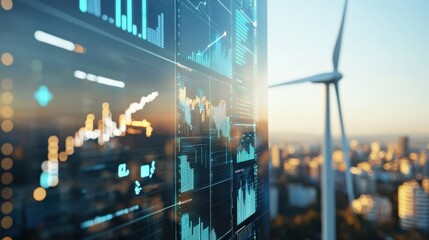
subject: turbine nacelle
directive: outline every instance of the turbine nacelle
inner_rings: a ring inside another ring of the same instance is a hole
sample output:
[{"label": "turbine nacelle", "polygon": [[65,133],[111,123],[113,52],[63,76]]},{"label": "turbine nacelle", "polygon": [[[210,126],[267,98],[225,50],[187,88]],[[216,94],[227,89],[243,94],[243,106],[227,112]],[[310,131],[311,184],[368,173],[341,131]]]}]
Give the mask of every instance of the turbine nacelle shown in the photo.
[{"label": "turbine nacelle", "polygon": [[343,74],[337,71],[332,72],[326,73],[325,73],[313,76],[316,77],[316,76],[320,77],[320,80],[316,80],[311,82],[314,83],[334,83],[339,81],[343,78]]}]

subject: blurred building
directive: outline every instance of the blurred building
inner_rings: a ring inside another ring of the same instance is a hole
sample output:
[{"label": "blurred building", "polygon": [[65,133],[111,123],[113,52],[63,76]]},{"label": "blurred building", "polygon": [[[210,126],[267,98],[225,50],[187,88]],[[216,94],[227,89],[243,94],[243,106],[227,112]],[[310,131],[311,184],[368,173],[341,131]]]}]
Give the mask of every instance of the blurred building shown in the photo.
[{"label": "blurred building", "polygon": [[428,179],[425,179],[419,183],[419,182],[415,180],[408,181],[399,186],[398,191],[398,213],[400,220],[400,228],[407,230],[415,228],[425,231],[429,231],[429,187]]},{"label": "blurred building", "polygon": [[409,153],[409,138],[407,136],[403,136],[398,139],[398,142],[396,154],[396,158],[401,159],[399,158],[407,157]]},{"label": "blurred building", "polygon": [[409,159],[404,158],[399,161],[399,169],[400,173],[404,175],[405,178],[408,178],[412,176],[414,172],[413,164],[412,163]]},{"label": "blurred building", "polygon": [[358,214],[361,214],[366,220],[382,223],[390,221],[392,216],[392,205],[390,201],[387,197],[378,196],[378,195],[373,196],[371,195],[362,195],[357,199],[353,200],[352,205],[353,211]]},{"label": "blurred building", "polygon": [[279,191],[278,186],[274,185],[275,184],[270,184],[270,190],[269,194],[270,196],[269,202],[270,200],[270,218],[272,219],[276,217],[278,215],[279,211]]},{"label": "blurred building", "polygon": [[302,168],[305,167],[301,164],[301,160],[297,158],[290,158],[284,162],[283,165],[284,172],[291,176],[295,176],[295,177],[299,176],[299,173],[302,172]]},{"label": "blurred building", "polygon": [[278,146],[279,145],[272,145],[271,150],[271,162],[273,167],[275,168],[279,168],[280,166],[280,150]]},{"label": "blurred building", "polygon": [[419,155],[418,162],[419,167],[424,167],[426,165],[427,159],[426,151],[421,150]]},{"label": "blurred building", "polygon": [[359,164],[358,165],[357,167],[353,167],[351,168],[351,172],[353,175],[353,181],[355,189],[357,195],[366,194],[372,194],[376,192],[376,177],[372,171],[371,168],[368,163],[364,162]]},{"label": "blurred building", "polygon": [[321,165],[319,160],[317,159],[313,159],[309,162],[308,167],[308,175],[311,180],[315,182],[315,181],[319,181],[320,179]]},{"label": "blurred building", "polygon": [[425,177],[429,177],[429,164],[425,164],[425,167],[424,165],[422,173]]},{"label": "blurred building", "polygon": [[345,171],[343,171],[335,170],[334,172],[335,176],[334,174],[335,191],[338,192],[343,193],[341,194],[346,194],[346,180]]},{"label": "blurred building", "polygon": [[287,188],[288,192],[288,196],[289,204],[292,207],[307,207],[315,203],[316,201],[317,196],[317,192],[315,188],[313,187],[305,186],[298,184],[289,184]]},{"label": "blurred building", "polygon": [[419,191],[417,191],[416,197],[419,201],[416,202],[416,222],[417,228],[426,231],[424,232],[429,232],[429,178],[426,178],[421,181],[421,187]]}]

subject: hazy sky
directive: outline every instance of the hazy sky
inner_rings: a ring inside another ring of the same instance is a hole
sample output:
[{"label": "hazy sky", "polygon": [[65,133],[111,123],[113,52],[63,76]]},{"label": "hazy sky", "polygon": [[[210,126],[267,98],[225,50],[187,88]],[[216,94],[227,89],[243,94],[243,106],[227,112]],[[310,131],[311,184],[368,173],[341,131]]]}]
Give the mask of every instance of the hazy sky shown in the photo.
[{"label": "hazy sky", "polygon": [[[340,84],[340,88],[347,133],[351,135],[369,135],[388,134],[429,135],[429,0],[350,0],[346,22],[340,63],[339,68],[344,77]],[[323,1],[319,0],[268,0],[269,83],[273,83],[286,80],[290,80],[332,70],[332,51],[339,26],[344,0]],[[323,134],[324,114],[324,86],[314,84],[302,84],[269,90],[269,120],[271,133],[278,132],[313,134]],[[332,115],[333,119],[332,126],[334,134],[340,133],[336,108]]]}]

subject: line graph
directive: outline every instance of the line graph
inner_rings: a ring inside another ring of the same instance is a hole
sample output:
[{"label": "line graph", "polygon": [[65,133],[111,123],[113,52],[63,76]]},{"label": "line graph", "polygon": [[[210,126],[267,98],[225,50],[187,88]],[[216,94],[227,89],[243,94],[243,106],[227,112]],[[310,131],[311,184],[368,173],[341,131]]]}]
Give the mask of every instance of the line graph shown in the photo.
[{"label": "line graph", "polygon": [[[230,90],[226,90],[226,92],[219,92],[222,94],[214,94],[214,96],[222,96],[222,97],[211,100],[208,92],[209,87],[203,79],[195,79],[184,74],[178,74],[178,105],[179,109],[180,134],[182,136],[203,136],[203,133],[208,133],[209,128],[216,132],[217,138],[225,137],[229,142],[231,129],[230,104],[228,100],[229,96]],[[217,88],[216,86],[212,91]],[[208,78],[207,81],[211,81]]]},{"label": "line graph", "polygon": [[205,6],[207,5],[207,1],[201,1],[196,5],[191,2],[191,0],[187,0],[188,3],[194,8],[198,11],[205,16],[206,16],[208,21],[211,21],[211,19],[209,15],[207,14],[205,10],[199,8],[202,6],[206,7]]},{"label": "line graph", "polygon": [[[204,5],[204,7],[207,3],[205,0],[204,2],[200,2],[195,8],[197,9],[202,5]],[[189,0],[187,1],[191,4],[192,4]]]},{"label": "line graph", "polygon": [[200,131],[196,128],[202,126],[200,125],[206,123],[208,127],[211,111],[211,103],[209,102],[202,89],[198,89],[199,94],[193,98],[188,96],[189,92],[185,86],[179,88],[178,100],[179,102],[179,109],[182,113],[183,120],[188,126],[191,132],[197,133]]},{"label": "line graph", "polygon": [[[193,52],[186,58],[205,67],[210,68],[217,72],[222,74],[228,77],[232,77],[232,62],[231,64],[232,58],[231,49],[226,49],[220,40],[227,36],[226,32],[224,32],[221,37],[217,35],[215,40],[206,47],[203,51],[199,50],[197,52]],[[206,51],[210,49],[209,53]]]},{"label": "line graph", "polygon": [[182,0],[178,6],[177,23],[178,50],[177,55],[181,58],[209,69],[230,78],[232,77],[232,46],[231,21],[232,17],[231,10],[227,7],[231,5],[230,0],[220,1],[221,0],[202,1]]},{"label": "line graph", "polygon": [[227,108],[225,100],[221,100],[218,106],[214,106],[212,109],[213,122],[215,123],[215,128],[216,126],[218,138],[220,138],[221,135],[229,140],[230,139],[231,125],[230,117],[227,114]]},{"label": "line graph", "polygon": [[211,47],[223,38],[226,37],[227,33],[225,32],[221,35],[223,36],[221,36],[207,46],[202,52],[198,52],[197,55],[202,55]]},{"label": "line graph", "polygon": [[87,115],[84,126],[77,130],[74,136],[69,136],[65,138],[65,151],[59,151],[59,138],[54,135],[48,138],[48,159],[42,163],[41,167],[43,171],[40,176],[40,186],[44,188],[48,188],[57,186],[59,182],[59,161],[66,161],[68,157],[74,154],[75,148],[79,148],[83,146],[85,142],[92,140],[96,140],[100,146],[102,146],[109,142],[112,138],[123,137],[129,134],[140,134],[143,132],[139,129],[144,128],[147,137],[151,137],[153,130],[150,122],[145,119],[139,120],[134,120],[132,117],[133,114],[143,109],[145,105],[155,100],[159,95],[159,93],[155,91],[148,95],[141,97],[140,101],[131,103],[123,114],[119,115],[119,123],[113,121],[112,114],[109,103],[105,102],[102,105],[102,110],[101,119],[97,120],[98,128],[94,128],[95,115],[91,113]]}]

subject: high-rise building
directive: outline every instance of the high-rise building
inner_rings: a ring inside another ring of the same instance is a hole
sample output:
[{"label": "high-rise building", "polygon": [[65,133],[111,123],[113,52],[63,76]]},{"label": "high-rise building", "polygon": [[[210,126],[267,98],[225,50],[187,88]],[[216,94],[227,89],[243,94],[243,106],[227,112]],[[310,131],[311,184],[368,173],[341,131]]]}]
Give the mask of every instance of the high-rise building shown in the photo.
[{"label": "high-rise building", "polygon": [[398,139],[398,142],[396,154],[397,159],[408,156],[409,152],[409,138],[407,136],[403,136]]},{"label": "high-rise building", "polygon": [[423,168],[423,174],[425,177],[429,177],[429,163],[427,163]]},{"label": "high-rise building", "polygon": [[288,190],[288,195],[289,205],[293,207],[307,207],[316,202],[317,193],[315,188],[314,187],[304,186],[297,184],[289,184],[287,188]]},{"label": "high-rise building", "polygon": [[422,186],[425,192],[429,192],[429,177],[425,177],[422,181]]},{"label": "high-rise building", "polygon": [[400,220],[400,227],[406,230],[410,229],[415,228],[425,231],[429,231],[429,190],[427,181],[429,181],[426,179],[421,182],[424,184],[425,188],[422,187],[418,181],[413,180],[406,182],[399,187],[398,192],[398,213]]},{"label": "high-rise building", "polygon": [[376,195],[375,196],[371,195],[362,195],[357,199],[353,200],[352,207],[354,212],[362,215],[366,219],[370,221],[379,222],[381,223],[389,221],[391,219],[392,211],[392,205],[390,201],[387,197],[384,197]]},{"label": "high-rise building", "polygon": [[301,160],[297,158],[291,158],[284,162],[283,166],[284,170],[288,175],[293,176],[298,176],[300,171],[300,167],[302,164],[301,165]]},{"label": "high-rise building", "polygon": [[279,145],[272,145],[271,150],[271,162],[273,167],[275,168],[279,168],[280,166],[280,150],[278,146]]},{"label": "high-rise building", "polygon": [[400,186],[399,185],[398,192],[398,213],[400,220],[400,227],[403,229],[410,229],[414,227],[415,225],[415,205],[414,200],[415,196],[414,192],[418,187],[418,183],[415,181],[408,181],[410,182],[406,182]]},{"label": "high-rise building", "polygon": [[271,219],[275,218],[278,214],[279,210],[279,190],[278,186],[274,185],[275,184],[270,184],[270,192],[269,190],[270,198],[270,217]]},{"label": "high-rise building", "polygon": [[353,176],[354,181],[353,181],[357,195],[364,194],[371,194],[376,192],[376,177],[371,168],[365,163],[366,164],[361,163],[356,167],[352,167],[350,172],[354,175]]},{"label": "high-rise building", "polygon": [[318,181],[320,177],[320,173],[321,169],[319,161],[315,159],[313,159],[309,162],[308,167],[308,175],[310,178],[310,179],[314,181]]}]

